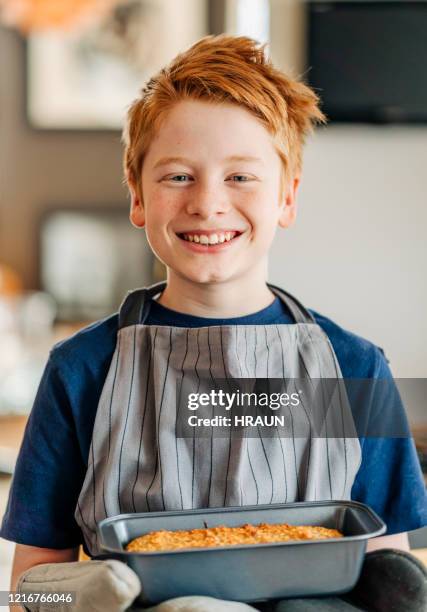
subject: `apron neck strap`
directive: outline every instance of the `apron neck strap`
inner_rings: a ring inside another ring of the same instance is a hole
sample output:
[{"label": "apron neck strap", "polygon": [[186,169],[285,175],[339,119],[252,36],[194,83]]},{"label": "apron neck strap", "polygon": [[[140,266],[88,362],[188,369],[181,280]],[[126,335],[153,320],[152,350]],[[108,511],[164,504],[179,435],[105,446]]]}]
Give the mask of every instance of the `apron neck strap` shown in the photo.
[{"label": "apron neck strap", "polygon": [[283,301],[292,315],[296,323],[316,324],[316,321],[313,315],[293,296],[289,293],[278,287],[267,282],[267,285],[272,292]]},{"label": "apron neck strap", "polygon": [[[167,285],[167,281],[162,281],[147,287],[131,291],[126,296],[119,310],[119,329],[125,327],[138,324],[144,324],[149,314],[152,299],[158,294],[164,291]],[[297,299],[287,292],[277,286],[267,283],[267,285],[272,292],[284,302],[294,319],[296,323],[306,323],[311,324],[315,323],[315,319],[311,314]]]},{"label": "apron neck strap", "polygon": [[165,280],[146,287],[128,292],[120,307],[119,314],[119,328],[145,323],[151,307],[151,299],[164,290],[168,284]]}]

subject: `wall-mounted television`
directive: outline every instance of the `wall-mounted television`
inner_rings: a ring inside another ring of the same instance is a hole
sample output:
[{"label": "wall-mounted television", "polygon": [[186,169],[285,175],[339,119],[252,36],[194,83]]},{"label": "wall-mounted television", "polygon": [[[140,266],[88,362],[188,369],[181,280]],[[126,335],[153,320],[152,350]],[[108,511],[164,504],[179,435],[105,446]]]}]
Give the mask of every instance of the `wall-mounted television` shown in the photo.
[{"label": "wall-mounted television", "polygon": [[387,123],[427,123],[427,1],[392,1],[342,0],[338,2],[307,1],[307,79],[310,85],[315,88],[322,100],[322,109],[331,121]]}]

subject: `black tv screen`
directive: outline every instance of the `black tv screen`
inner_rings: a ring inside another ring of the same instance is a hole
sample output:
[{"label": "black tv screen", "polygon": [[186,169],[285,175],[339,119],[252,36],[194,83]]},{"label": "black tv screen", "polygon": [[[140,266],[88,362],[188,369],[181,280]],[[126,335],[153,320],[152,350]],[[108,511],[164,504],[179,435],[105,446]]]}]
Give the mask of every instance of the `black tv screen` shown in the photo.
[{"label": "black tv screen", "polygon": [[307,80],[321,97],[323,110],[331,121],[398,122],[427,122],[427,1],[350,1],[344,0],[340,2],[313,1],[308,3],[308,33]]}]

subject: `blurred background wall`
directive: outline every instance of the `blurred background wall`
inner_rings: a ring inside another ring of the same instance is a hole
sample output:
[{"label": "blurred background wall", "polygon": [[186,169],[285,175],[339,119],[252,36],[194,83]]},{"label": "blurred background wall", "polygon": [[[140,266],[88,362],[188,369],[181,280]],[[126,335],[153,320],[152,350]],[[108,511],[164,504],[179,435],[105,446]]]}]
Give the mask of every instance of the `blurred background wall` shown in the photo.
[{"label": "blurred background wall", "polygon": [[15,31],[1,27],[0,32],[0,240],[0,259],[17,270],[22,277],[27,288],[37,288],[39,281],[37,252],[38,228],[41,217],[47,209],[57,206],[126,206],[126,192],[121,182],[121,153],[120,136],[119,132],[50,131],[34,130],[28,125],[25,115],[25,43]]}]

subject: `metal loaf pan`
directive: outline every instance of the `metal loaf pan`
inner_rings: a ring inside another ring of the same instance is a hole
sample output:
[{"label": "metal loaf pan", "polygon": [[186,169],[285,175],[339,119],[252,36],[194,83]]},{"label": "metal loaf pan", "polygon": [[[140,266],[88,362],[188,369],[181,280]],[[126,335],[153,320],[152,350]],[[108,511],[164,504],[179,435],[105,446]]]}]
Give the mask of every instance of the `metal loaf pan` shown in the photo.
[{"label": "metal loaf pan", "polygon": [[[128,564],[139,576],[143,588],[137,603],[154,604],[176,597],[187,595],[203,595],[228,600],[251,602],[282,598],[334,594],[350,591],[358,580],[368,539],[383,534],[387,528],[382,520],[366,505],[350,501],[322,501],[282,504],[125,514],[105,519],[98,524],[98,533],[103,551],[103,558],[111,556]],[[167,552],[129,553],[123,549],[129,541],[143,534],[161,529],[172,530],[203,528],[205,521],[208,527],[266,523],[288,523],[294,525],[315,525],[338,529],[345,537],[316,541],[312,540],[226,547],[184,549]]]}]

